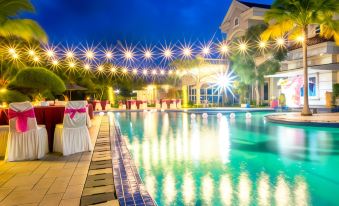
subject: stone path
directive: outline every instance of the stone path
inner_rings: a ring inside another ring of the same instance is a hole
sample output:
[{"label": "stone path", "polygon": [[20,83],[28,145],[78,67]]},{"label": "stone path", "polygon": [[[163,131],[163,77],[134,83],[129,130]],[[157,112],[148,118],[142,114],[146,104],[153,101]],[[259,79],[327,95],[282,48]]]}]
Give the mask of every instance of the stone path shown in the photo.
[{"label": "stone path", "polygon": [[[83,193],[85,183],[91,163],[92,156],[92,152],[84,152],[64,157],[64,156],[52,153],[47,155],[44,159],[36,161],[10,162],[6,162],[0,159],[0,206],[22,205],[33,206],[41,205],[42,206],[79,206],[82,194],[86,194],[87,190]],[[93,145],[96,141],[101,123],[102,117],[96,116],[94,120],[92,120],[92,126],[90,129],[91,138]],[[92,158],[100,158],[98,155]]]}]

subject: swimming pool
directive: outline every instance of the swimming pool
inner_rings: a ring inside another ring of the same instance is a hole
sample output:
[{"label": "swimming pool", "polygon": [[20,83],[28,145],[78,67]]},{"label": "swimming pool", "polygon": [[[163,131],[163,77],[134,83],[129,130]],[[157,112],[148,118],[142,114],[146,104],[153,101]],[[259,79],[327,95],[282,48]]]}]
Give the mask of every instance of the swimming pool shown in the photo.
[{"label": "swimming pool", "polygon": [[141,177],[149,192],[158,205],[334,205],[338,203],[339,197],[336,193],[339,188],[339,129],[333,128],[326,128],[287,126],[265,122],[264,117],[267,113],[259,112],[253,113],[252,119],[246,119],[244,113],[236,113],[235,121],[223,116],[219,121],[215,115],[210,115],[207,120],[198,115],[195,121],[191,121],[190,114],[178,112],[118,112],[114,114],[122,133],[131,152]]}]

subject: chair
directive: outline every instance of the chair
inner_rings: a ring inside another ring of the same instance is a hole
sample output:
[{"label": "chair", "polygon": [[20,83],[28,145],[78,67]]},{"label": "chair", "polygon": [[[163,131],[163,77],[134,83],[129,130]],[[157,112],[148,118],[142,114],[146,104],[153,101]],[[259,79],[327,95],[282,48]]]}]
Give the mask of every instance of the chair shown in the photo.
[{"label": "chair", "polygon": [[18,103],[11,103],[9,106],[9,132],[7,144],[7,150],[5,158],[8,161],[13,161],[30,160],[39,159],[43,158],[48,151],[48,142],[47,133],[46,129],[44,125],[37,125],[37,123],[34,112],[34,108],[30,102],[22,102]]},{"label": "chair", "polygon": [[64,118],[63,120],[63,124],[56,125],[54,136],[54,140],[53,151],[62,153],[64,156],[76,153],[87,151],[92,151],[93,148],[91,142],[90,135],[88,129],[86,125],[87,119],[86,101],[71,101],[66,105]]},{"label": "chair", "polygon": [[167,104],[167,102],[162,102],[162,107],[160,108],[164,109],[168,109]]},{"label": "chair", "polygon": [[159,101],[156,101],[156,109],[161,109],[161,106]]},{"label": "chair", "polygon": [[135,101],[131,102],[131,110],[137,110],[137,106]]},{"label": "chair", "polygon": [[176,102],[176,100],[174,99],[172,99],[172,103],[170,103],[170,109],[177,109]]},{"label": "chair", "polygon": [[101,102],[96,102],[95,105],[95,111],[101,111],[102,109]]},{"label": "chair", "polygon": [[177,108],[180,109],[182,108],[181,102],[180,98],[177,102]]},{"label": "chair", "polygon": [[110,103],[106,103],[105,107],[105,111],[110,111],[111,109],[111,104]]},{"label": "chair", "polygon": [[9,126],[5,125],[1,125],[0,128],[0,156],[5,156],[7,144],[8,137],[9,131]]}]

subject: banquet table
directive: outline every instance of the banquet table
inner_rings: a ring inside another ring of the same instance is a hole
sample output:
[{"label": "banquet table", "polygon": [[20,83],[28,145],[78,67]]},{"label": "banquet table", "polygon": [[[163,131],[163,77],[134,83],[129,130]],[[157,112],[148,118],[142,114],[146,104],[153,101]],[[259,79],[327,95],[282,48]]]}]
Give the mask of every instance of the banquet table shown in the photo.
[{"label": "banquet table", "polygon": [[132,102],[133,103],[135,103],[137,107],[137,109],[140,109],[140,105],[143,104],[143,101],[139,100],[128,100],[127,99],[126,104],[127,109],[131,109]]},{"label": "banquet table", "polygon": [[[63,123],[64,112],[65,108],[64,106],[38,106],[33,108],[35,109],[34,110],[37,121],[38,124],[45,125],[48,134],[48,138],[49,150],[51,153],[53,151],[54,133],[56,124],[60,124]],[[0,125],[4,125],[8,124],[8,109],[0,109]],[[93,118],[93,108],[91,104],[88,108],[88,110],[89,116]],[[92,108],[91,110],[90,112],[90,108]]]},{"label": "banquet table", "polygon": [[106,105],[107,104],[110,102],[108,100],[104,100],[98,101],[100,100],[96,100],[92,101],[89,105],[92,105],[95,110],[95,107],[96,103],[100,103],[103,111],[104,109],[105,111]]}]

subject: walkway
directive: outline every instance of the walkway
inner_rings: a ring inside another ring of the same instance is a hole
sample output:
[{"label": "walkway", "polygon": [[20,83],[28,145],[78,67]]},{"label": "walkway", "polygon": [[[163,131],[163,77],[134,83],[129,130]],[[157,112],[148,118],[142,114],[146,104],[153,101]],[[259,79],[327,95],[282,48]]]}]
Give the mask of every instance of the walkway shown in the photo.
[{"label": "walkway", "polygon": [[[92,156],[92,152],[86,152],[67,156],[63,156],[52,153],[47,155],[43,160],[34,161],[12,162],[6,162],[0,159],[0,206],[23,205],[38,206],[36,205],[49,206],[77,206],[80,204],[80,200],[88,173]],[[103,117],[96,116],[94,120],[92,120],[92,126],[90,129],[91,138],[93,145],[95,144],[98,134],[101,122]]]},{"label": "walkway", "polygon": [[301,116],[300,113],[281,113],[277,114],[267,115],[267,120],[272,122],[296,125],[315,126],[316,126],[339,127],[339,113],[324,113],[314,114],[311,116]]}]

